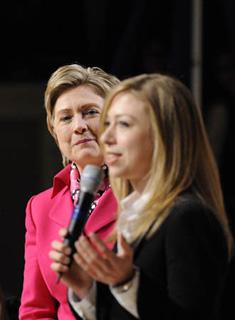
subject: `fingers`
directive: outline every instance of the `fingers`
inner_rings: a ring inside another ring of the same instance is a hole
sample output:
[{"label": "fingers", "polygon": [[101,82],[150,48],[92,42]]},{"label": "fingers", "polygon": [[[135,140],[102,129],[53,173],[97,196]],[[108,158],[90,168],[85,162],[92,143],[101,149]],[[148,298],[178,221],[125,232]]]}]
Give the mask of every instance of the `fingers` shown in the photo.
[{"label": "fingers", "polygon": [[122,254],[116,254],[108,249],[103,242],[94,233],[88,236],[90,237],[81,236],[77,242],[75,242],[76,253],[74,255],[74,259],[77,264],[91,277],[96,280],[108,284],[114,285],[118,283],[121,283],[130,277],[133,273],[133,249],[129,246],[124,237],[120,236],[119,240],[122,248]]},{"label": "fingers", "polygon": [[58,262],[53,262],[51,265],[51,269],[56,272],[59,273],[64,273],[68,271],[69,269],[70,268],[66,265],[62,264]]},{"label": "fingers", "polygon": [[[69,255],[70,255],[72,251],[70,247],[66,245],[63,242],[59,241],[53,241],[51,244],[52,249],[49,253],[49,257],[53,260],[66,264],[68,264],[70,259],[69,260]],[[60,229],[59,234],[63,239],[66,234],[67,234],[67,229],[63,228],[64,229]]]},{"label": "fingers", "polygon": [[83,236],[81,236],[79,240],[76,243],[75,241],[75,246],[77,250],[77,252],[74,257],[76,261],[80,261],[78,263],[82,265],[82,266],[86,271],[88,263],[89,264],[92,264],[98,257],[98,253],[87,238]]},{"label": "fingers", "polygon": [[70,260],[69,256],[71,252],[71,248],[58,241],[53,241],[51,245],[52,246],[52,250],[49,252],[49,256],[53,261],[51,265],[51,269],[57,272],[65,272],[67,271],[69,267],[68,266],[70,262]]},{"label": "fingers", "polygon": [[63,252],[59,252],[54,250],[51,250],[49,253],[49,257],[54,261],[67,265],[70,263],[70,259],[68,255],[64,254]]},{"label": "fingers", "polygon": [[[74,256],[74,260],[91,276],[96,279],[102,275],[108,274],[112,270],[111,265],[108,258],[108,250],[100,240],[99,243],[95,242],[96,247],[93,246],[93,243],[90,236],[88,240],[86,237],[81,237],[78,242],[75,243],[75,246],[78,252]],[[98,237],[93,237],[93,242],[95,238],[98,240]],[[98,251],[97,249],[98,246]]]},{"label": "fingers", "polygon": [[62,228],[59,230],[59,234],[61,238],[64,238],[65,237],[67,233],[67,229],[66,228]]},{"label": "fingers", "polygon": [[89,239],[91,244],[92,244],[94,248],[96,248],[100,256],[102,256],[102,258],[106,259],[110,258],[114,256],[113,252],[109,250],[106,246],[103,241],[101,241],[99,237],[95,234],[93,233],[89,235]]},{"label": "fingers", "polygon": [[62,253],[66,255],[70,255],[72,251],[70,247],[66,245],[65,244],[58,241],[53,241],[51,244],[51,245],[54,250],[52,251],[56,251]]},{"label": "fingers", "polygon": [[127,242],[124,237],[120,232],[118,235],[118,245],[120,250],[119,251],[119,255],[128,255],[128,256],[132,254],[132,249]]}]

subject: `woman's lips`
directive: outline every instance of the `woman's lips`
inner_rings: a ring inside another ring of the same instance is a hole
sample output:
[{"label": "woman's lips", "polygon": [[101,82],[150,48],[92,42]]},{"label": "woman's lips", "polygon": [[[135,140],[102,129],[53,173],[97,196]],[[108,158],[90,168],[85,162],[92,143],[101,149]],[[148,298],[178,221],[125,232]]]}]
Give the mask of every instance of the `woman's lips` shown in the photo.
[{"label": "woman's lips", "polygon": [[89,138],[85,138],[87,139],[82,139],[76,142],[75,145],[78,145],[86,143],[93,141],[95,141],[95,139]]},{"label": "woman's lips", "polygon": [[122,154],[116,153],[109,153],[105,155],[105,161],[107,165],[111,165],[115,163],[119,158],[121,155]]}]

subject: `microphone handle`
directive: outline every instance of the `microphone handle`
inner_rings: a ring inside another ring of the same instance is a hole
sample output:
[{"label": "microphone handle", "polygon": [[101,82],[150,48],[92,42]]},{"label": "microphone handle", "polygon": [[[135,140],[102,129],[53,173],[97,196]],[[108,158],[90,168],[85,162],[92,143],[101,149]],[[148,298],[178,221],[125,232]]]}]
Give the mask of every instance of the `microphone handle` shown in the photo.
[{"label": "microphone handle", "polygon": [[[90,193],[85,192],[81,192],[80,195],[78,204],[74,207],[72,214],[72,217],[69,225],[67,234],[64,239],[63,243],[67,246],[71,247],[72,250],[70,256],[69,254],[70,261],[68,265],[68,267],[70,267],[72,263],[73,259],[73,255],[76,250],[74,244],[78,239],[81,235],[84,229],[84,227],[89,217],[90,213],[91,205],[93,201],[94,197],[94,195]],[[57,276],[56,284],[58,284],[63,274],[64,273],[59,273],[58,278]]]},{"label": "microphone handle", "polygon": [[65,244],[71,247],[72,251],[70,258],[72,258],[72,255],[75,251],[74,243],[76,242],[81,235],[83,231],[90,214],[91,205],[93,201],[94,197],[94,195],[90,193],[85,192],[81,192],[80,195],[79,201],[78,203],[74,208],[71,219],[68,229],[67,235],[65,236],[64,243]]}]

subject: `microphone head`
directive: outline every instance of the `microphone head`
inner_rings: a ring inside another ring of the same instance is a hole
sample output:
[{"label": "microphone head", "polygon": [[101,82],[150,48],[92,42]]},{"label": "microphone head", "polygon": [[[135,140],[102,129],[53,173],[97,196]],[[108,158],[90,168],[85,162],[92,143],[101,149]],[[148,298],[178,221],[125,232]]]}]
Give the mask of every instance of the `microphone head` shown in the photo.
[{"label": "microphone head", "polygon": [[100,184],[104,177],[104,173],[101,167],[94,165],[89,165],[91,164],[87,165],[86,165],[81,174],[80,185],[80,190],[83,192],[85,192],[93,194],[96,192]]}]

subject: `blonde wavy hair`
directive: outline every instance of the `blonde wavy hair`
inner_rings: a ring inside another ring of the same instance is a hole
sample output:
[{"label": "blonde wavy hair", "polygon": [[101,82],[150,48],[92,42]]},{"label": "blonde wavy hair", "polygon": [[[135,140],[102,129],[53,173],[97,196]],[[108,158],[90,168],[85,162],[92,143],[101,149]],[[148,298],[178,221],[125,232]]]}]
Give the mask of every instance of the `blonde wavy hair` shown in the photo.
[{"label": "blonde wavy hair", "polygon": [[[80,65],[76,64],[68,64],[60,67],[52,74],[47,83],[44,98],[44,105],[46,110],[47,120],[47,126],[49,131],[52,135],[58,145],[56,137],[54,133],[53,127],[54,117],[54,109],[57,99],[66,91],[78,87],[82,85],[86,85],[92,87],[96,93],[100,96],[104,98],[112,87],[120,81],[114,76],[97,67],[88,67],[86,68]],[[62,153],[63,163],[64,166],[69,163],[70,159],[67,159]]]},{"label": "blonde wavy hair", "polygon": [[[147,112],[152,130],[153,138],[153,156],[147,185],[145,191],[150,193],[151,197],[145,206],[143,212],[143,220],[136,229],[134,237],[136,239],[142,235],[154,221],[156,221],[155,230],[160,226],[169,213],[170,209],[173,205],[180,194],[189,188],[208,206],[211,207],[218,220],[222,225],[227,241],[229,253],[231,252],[233,241],[225,211],[219,175],[217,166],[207,135],[200,108],[195,103],[190,91],[183,83],[171,76],[159,74],[144,74],[123,81],[112,90],[106,99],[104,107],[101,115],[101,120],[100,133],[104,132],[107,114],[114,98],[123,93],[130,93],[143,101],[149,112]],[[114,178],[110,177],[112,188],[119,202],[129,194],[132,190],[129,180],[121,178]]]}]

